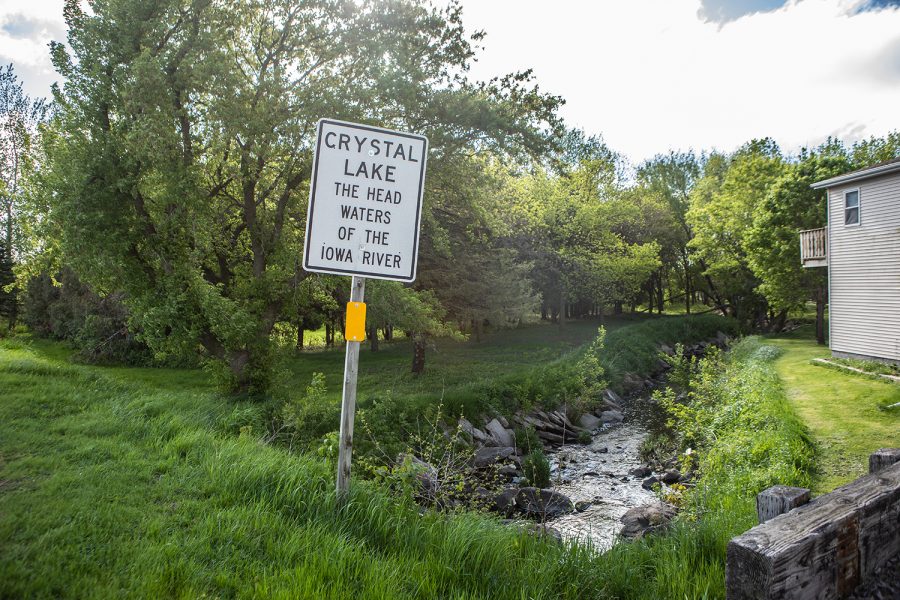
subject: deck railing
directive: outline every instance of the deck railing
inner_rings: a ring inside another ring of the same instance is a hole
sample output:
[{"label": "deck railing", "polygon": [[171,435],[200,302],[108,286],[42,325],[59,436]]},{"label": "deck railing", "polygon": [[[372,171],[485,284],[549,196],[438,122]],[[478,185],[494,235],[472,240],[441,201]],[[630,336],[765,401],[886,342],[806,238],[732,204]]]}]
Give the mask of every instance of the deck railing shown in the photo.
[{"label": "deck railing", "polygon": [[801,251],[801,260],[804,264],[808,261],[821,261],[827,259],[827,228],[820,228],[816,229],[806,230],[800,232]]}]

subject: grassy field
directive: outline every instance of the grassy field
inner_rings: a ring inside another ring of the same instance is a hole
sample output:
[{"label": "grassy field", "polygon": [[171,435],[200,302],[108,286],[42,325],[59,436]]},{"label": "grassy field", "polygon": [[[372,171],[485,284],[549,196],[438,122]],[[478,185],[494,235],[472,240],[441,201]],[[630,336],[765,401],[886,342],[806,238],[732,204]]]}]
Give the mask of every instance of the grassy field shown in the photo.
[{"label": "grassy field", "polygon": [[[0,341],[0,567],[0,598],[217,597],[353,598],[616,598],[700,597],[721,589],[722,527],[716,517],[677,526],[674,535],[625,545],[602,557],[580,546],[561,546],[523,534],[488,515],[428,513],[363,481],[355,481],[351,501],[343,511],[335,509],[332,466],[312,454],[297,454],[237,432],[258,405],[228,399],[217,392],[202,371],[95,367],[70,364],[67,349],[55,344],[25,339]],[[572,351],[593,335],[596,323],[584,323],[563,329],[538,328],[501,334],[477,347],[475,343],[438,345],[431,353],[431,375],[450,389],[491,373],[525,371]],[[365,353],[361,362],[370,366],[362,389],[377,392],[376,362],[394,366],[383,370],[407,393],[423,383],[405,381],[408,355],[400,344],[381,353]],[[311,356],[313,365],[296,366],[290,378],[301,383],[314,371],[324,371],[331,380],[342,355],[337,351]],[[684,324],[661,319],[658,331],[670,335]],[[649,344],[651,327],[636,325],[643,342]],[[630,340],[623,323],[609,323],[623,332],[621,339]]]},{"label": "grassy field", "polygon": [[900,409],[884,410],[886,406],[900,401],[900,385],[876,380],[812,364],[810,359],[830,356],[829,348],[815,344],[812,326],[805,326],[790,334],[769,338],[768,342],[784,350],[783,354],[776,362],[776,369],[785,386],[788,396],[800,416],[809,428],[817,449],[816,459],[817,471],[813,483],[813,493],[823,494],[868,472],[868,454],[881,447],[900,447]]}]

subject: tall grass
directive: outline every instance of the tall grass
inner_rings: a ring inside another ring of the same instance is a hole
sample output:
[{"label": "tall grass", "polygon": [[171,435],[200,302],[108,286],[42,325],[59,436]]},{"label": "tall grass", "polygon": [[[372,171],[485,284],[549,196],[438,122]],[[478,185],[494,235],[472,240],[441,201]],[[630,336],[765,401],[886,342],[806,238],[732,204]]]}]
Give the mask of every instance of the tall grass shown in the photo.
[{"label": "tall grass", "polygon": [[[735,386],[732,407],[722,405],[722,414],[738,414],[738,420],[721,419],[718,440],[707,449],[696,510],[674,525],[670,534],[618,545],[602,556],[579,545],[560,545],[522,533],[485,514],[426,512],[365,482],[355,480],[348,505],[338,510],[333,493],[331,467],[310,455],[298,455],[260,442],[236,425],[260,419],[252,404],[239,404],[191,383],[191,372],[161,371],[151,386],[139,370],[115,370],[66,364],[60,357],[23,346],[0,346],[0,587],[0,598],[221,597],[324,598],[681,598],[722,597],[724,552],[728,538],[753,522],[752,495],[767,482],[798,483],[788,475],[802,472],[803,459],[794,455],[802,428],[777,424],[789,418],[777,380],[768,376],[769,360],[741,344],[723,377]],[[756,428],[753,441],[739,436],[743,423]]]}]

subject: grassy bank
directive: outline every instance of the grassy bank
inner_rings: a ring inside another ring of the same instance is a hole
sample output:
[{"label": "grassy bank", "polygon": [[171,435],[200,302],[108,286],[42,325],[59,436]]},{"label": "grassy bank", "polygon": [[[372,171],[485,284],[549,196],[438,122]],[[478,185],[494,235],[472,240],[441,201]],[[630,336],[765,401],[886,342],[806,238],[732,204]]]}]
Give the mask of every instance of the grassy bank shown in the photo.
[{"label": "grassy bank", "polygon": [[866,473],[869,454],[880,447],[900,447],[900,410],[884,410],[886,406],[900,402],[900,385],[816,365],[810,362],[814,358],[825,358],[830,356],[829,348],[816,345],[812,326],[805,326],[789,334],[771,338],[766,341],[784,351],[775,363],[776,370],[783,381],[788,397],[797,412],[809,428],[816,446],[816,467],[812,485],[814,494],[825,493]]},{"label": "grassy bank", "polygon": [[223,432],[235,413],[243,409],[209,391],[181,389],[178,372],[168,372],[169,384],[135,385],[101,369],[68,365],[25,348],[6,348],[0,351],[0,441],[0,597],[194,597],[207,596],[319,598],[462,598],[577,597],[576,589],[599,596],[603,583],[584,551],[561,548],[515,532],[492,519],[476,515],[447,516],[419,511],[357,481],[348,509],[337,512],[331,490],[333,473],[324,463]]},{"label": "grassy bank", "polygon": [[[807,432],[790,405],[773,364],[778,352],[755,337],[741,340],[726,357],[712,356],[681,379],[683,386],[664,395],[663,402],[669,406],[678,432],[678,445],[681,451],[691,450],[691,459],[684,458],[686,470],[689,460],[699,474],[695,489],[685,492],[683,510],[669,534],[628,545],[617,545],[608,556],[609,560],[623,564],[624,573],[638,571],[646,574],[646,588],[639,598],[724,598],[725,551],[729,540],[756,524],[755,495],[772,484],[808,485],[813,453]],[[632,584],[623,574],[610,591],[627,598]],[[678,392],[684,392],[687,396],[676,400]]]},{"label": "grassy bank", "polygon": [[335,509],[332,468],[313,454],[300,455],[258,442],[254,435],[238,435],[239,427],[258,407],[220,397],[199,370],[102,368],[69,364],[67,351],[57,344],[0,341],[0,522],[0,597],[195,597],[204,596],[320,598],[649,598],[682,596],[679,590],[697,590],[697,578],[714,579],[721,556],[715,519],[679,524],[673,536],[619,546],[603,557],[577,546],[560,546],[522,534],[487,515],[421,513],[417,507],[382,492],[370,483],[355,481],[351,503],[342,512]]}]

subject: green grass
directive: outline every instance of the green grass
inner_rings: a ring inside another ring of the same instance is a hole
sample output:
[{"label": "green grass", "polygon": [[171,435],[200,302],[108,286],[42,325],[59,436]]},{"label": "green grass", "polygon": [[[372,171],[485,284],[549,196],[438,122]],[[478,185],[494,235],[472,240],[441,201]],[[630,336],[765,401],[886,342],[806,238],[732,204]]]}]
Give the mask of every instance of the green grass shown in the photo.
[{"label": "green grass", "polygon": [[830,358],[829,348],[815,344],[812,327],[805,326],[790,334],[770,338],[768,342],[782,349],[784,353],[776,362],[776,369],[784,384],[789,398],[800,416],[809,428],[816,446],[816,473],[812,488],[815,495],[824,493],[867,473],[869,453],[883,447],[900,447],[900,410],[887,410],[883,408],[900,401],[900,386],[889,382],[876,380],[812,364],[812,358]]},{"label": "green grass", "polygon": [[659,359],[659,344],[665,343],[673,347],[677,343],[689,344],[714,339],[719,331],[728,335],[733,336],[737,334],[737,324],[734,320],[711,314],[692,316],[675,316],[659,318],[642,322],[626,329],[612,330],[607,335],[605,349],[601,362],[610,383],[615,389],[620,389],[623,376],[628,372],[640,375],[647,374],[655,370]]},{"label": "green grass", "polygon": [[651,598],[724,598],[725,555],[728,541],[756,524],[755,495],[772,484],[803,485],[808,483],[813,451],[807,432],[788,401],[773,365],[776,352],[761,343],[758,337],[742,339],[724,359],[712,358],[703,361],[701,369],[693,374],[686,403],[676,399],[676,391],[663,396],[663,404],[671,407],[682,451],[691,446],[700,478],[683,499],[685,506],[670,534],[650,541],[645,547],[615,547],[613,553],[622,552],[621,561],[641,559],[651,562],[656,573],[666,574],[647,581]]},{"label": "green grass", "polygon": [[851,367],[861,370],[869,374],[878,375],[888,375],[897,377],[900,376],[900,366],[894,364],[884,363],[872,360],[867,360],[840,358],[832,358],[828,359],[834,363]]},{"label": "green grass", "polygon": [[[220,396],[200,370],[85,367],[68,363],[69,351],[57,344],[21,339],[0,341],[0,571],[0,598],[213,597],[353,598],[614,598],[698,597],[697,589],[717,589],[723,548],[715,519],[677,526],[675,535],[619,546],[602,557],[580,546],[560,546],[519,533],[489,515],[425,513],[363,481],[355,481],[350,504],[342,511],[335,509],[332,468],[325,462],[236,434],[241,424],[260,418],[259,406]],[[498,335],[482,344],[442,345],[431,355],[432,375],[462,384],[475,374],[504,373],[571,352],[593,337],[596,324],[572,324],[563,329],[537,328]],[[375,363],[396,361],[394,376],[408,389],[423,385],[419,379],[407,383],[398,370],[408,365],[400,347],[363,356],[370,364],[366,390],[376,390]],[[339,352],[311,355],[314,365],[297,366],[292,376],[300,381],[315,370],[331,372]]]},{"label": "green grass", "polygon": [[66,364],[23,347],[0,350],[0,441],[0,597],[197,597],[201,596],[323,598],[460,598],[577,597],[576,589],[599,595],[604,584],[583,550],[561,548],[518,533],[480,515],[450,516],[420,512],[358,481],[346,511],[335,510],[331,470],[326,464],[223,432],[233,412],[247,409],[210,391],[182,389],[177,372],[168,371],[168,387],[132,383],[115,371]]}]

